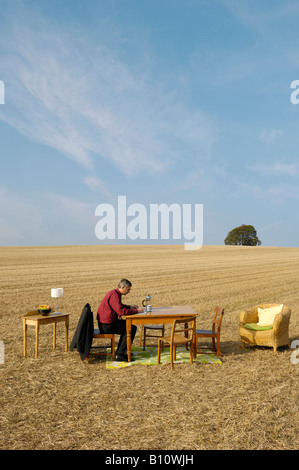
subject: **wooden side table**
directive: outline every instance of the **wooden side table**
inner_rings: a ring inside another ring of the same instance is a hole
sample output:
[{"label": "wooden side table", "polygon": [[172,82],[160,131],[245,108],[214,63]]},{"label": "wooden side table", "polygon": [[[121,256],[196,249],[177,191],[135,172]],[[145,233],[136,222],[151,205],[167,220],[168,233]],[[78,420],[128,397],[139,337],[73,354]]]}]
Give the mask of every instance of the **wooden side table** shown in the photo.
[{"label": "wooden side table", "polygon": [[38,356],[39,332],[40,325],[48,324],[53,323],[53,350],[57,349],[56,348],[56,324],[60,322],[65,322],[65,351],[68,352],[68,341],[69,319],[69,313],[51,313],[48,315],[42,315],[37,311],[33,311],[23,315],[23,323],[24,345],[24,357],[28,356],[27,355],[27,326],[30,325],[34,326],[36,335],[35,342],[35,358],[39,357]]}]

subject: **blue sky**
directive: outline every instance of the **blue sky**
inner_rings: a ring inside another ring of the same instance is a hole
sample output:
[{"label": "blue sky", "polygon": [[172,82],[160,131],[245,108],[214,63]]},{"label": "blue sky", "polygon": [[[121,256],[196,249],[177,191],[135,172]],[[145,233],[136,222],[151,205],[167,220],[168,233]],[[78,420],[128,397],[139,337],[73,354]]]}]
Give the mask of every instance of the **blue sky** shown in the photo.
[{"label": "blue sky", "polygon": [[128,203],[204,204],[203,243],[209,245],[222,244],[229,230],[244,223],[254,225],[263,246],[299,246],[298,204],[299,200],[299,106],[291,103],[291,81],[299,79],[299,2],[291,0],[59,0],[0,0],[0,80],[5,84],[5,104],[0,104],[0,246],[97,244],[95,208],[103,202],[117,206],[117,196],[126,195]]}]

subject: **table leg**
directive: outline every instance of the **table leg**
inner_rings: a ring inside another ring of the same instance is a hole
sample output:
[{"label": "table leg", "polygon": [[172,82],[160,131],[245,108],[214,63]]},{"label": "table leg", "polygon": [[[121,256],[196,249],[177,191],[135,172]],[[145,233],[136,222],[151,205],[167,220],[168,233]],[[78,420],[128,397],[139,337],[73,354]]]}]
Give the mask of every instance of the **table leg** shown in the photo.
[{"label": "table leg", "polygon": [[23,327],[24,343],[24,357],[28,356],[27,355],[27,324],[25,319],[23,319]]},{"label": "table leg", "polygon": [[144,326],[142,323],[140,326],[140,344],[138,345],[142,346],[142,340],[144,328]]},{"label": "table leg", "polygon": [[56,322],[54,322],[53,325],[53,349],[55,352],[56,346]]},{"label": "table leg", "polygon": [[36,332],[35,347],[35,358],[39,357],[38,356],[38,351],[39,335],[39,324],[37,320],[36,325],[36,329],[35,327]]},{"label": "table leg", "polygon": [[131,327],[132,323],[131,319],[126,319],[126,326],[127,344],[127,348],[128,362],[131,362]]},{"label": "table leg", "polygon": [[[189,328],[188,327],[188,325],[186,322],[184,325],[185,329]],[[188,331],[185,331],[185,337],[188,338]],[[186,342],[185,348],[186,346],[186,350],[188,350],[188,345]]]},{"label": "table leg", "polygon": [[69,351],[68,350],[68,337],[69,321],[69,316],[66,316],[65,323],[65,352]]}]

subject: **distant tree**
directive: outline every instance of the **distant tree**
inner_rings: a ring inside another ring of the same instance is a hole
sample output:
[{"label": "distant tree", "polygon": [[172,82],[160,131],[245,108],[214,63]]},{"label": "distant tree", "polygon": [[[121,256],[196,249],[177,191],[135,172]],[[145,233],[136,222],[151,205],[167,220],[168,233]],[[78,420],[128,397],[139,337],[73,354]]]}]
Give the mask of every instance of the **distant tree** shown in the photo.
[{"label": "distant tree", "polygon": [[261,245],[261,241],[258,239],[256,229],[251,225],[244,225],[244,224],[239,227],[234,228],[229,232],[224,241],[225,245],[233,245],[254,246]]}]

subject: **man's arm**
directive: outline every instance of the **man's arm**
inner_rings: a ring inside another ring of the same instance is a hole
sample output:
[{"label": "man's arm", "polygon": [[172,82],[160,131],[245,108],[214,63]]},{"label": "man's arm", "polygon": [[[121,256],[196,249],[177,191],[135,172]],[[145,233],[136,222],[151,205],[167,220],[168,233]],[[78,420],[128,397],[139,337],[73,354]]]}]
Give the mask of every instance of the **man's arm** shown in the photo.
[{"label": "man's arm", "polygon": [[138,313],[139,313],[139,309],[134,307],[132,309],[130,306],[123,304],[122,303],[119,298],[118,294],[116,292],[112,294],[110,298],[110,302],[109,302],[111,307],[115,312],[118,316],[131,315]]}]

